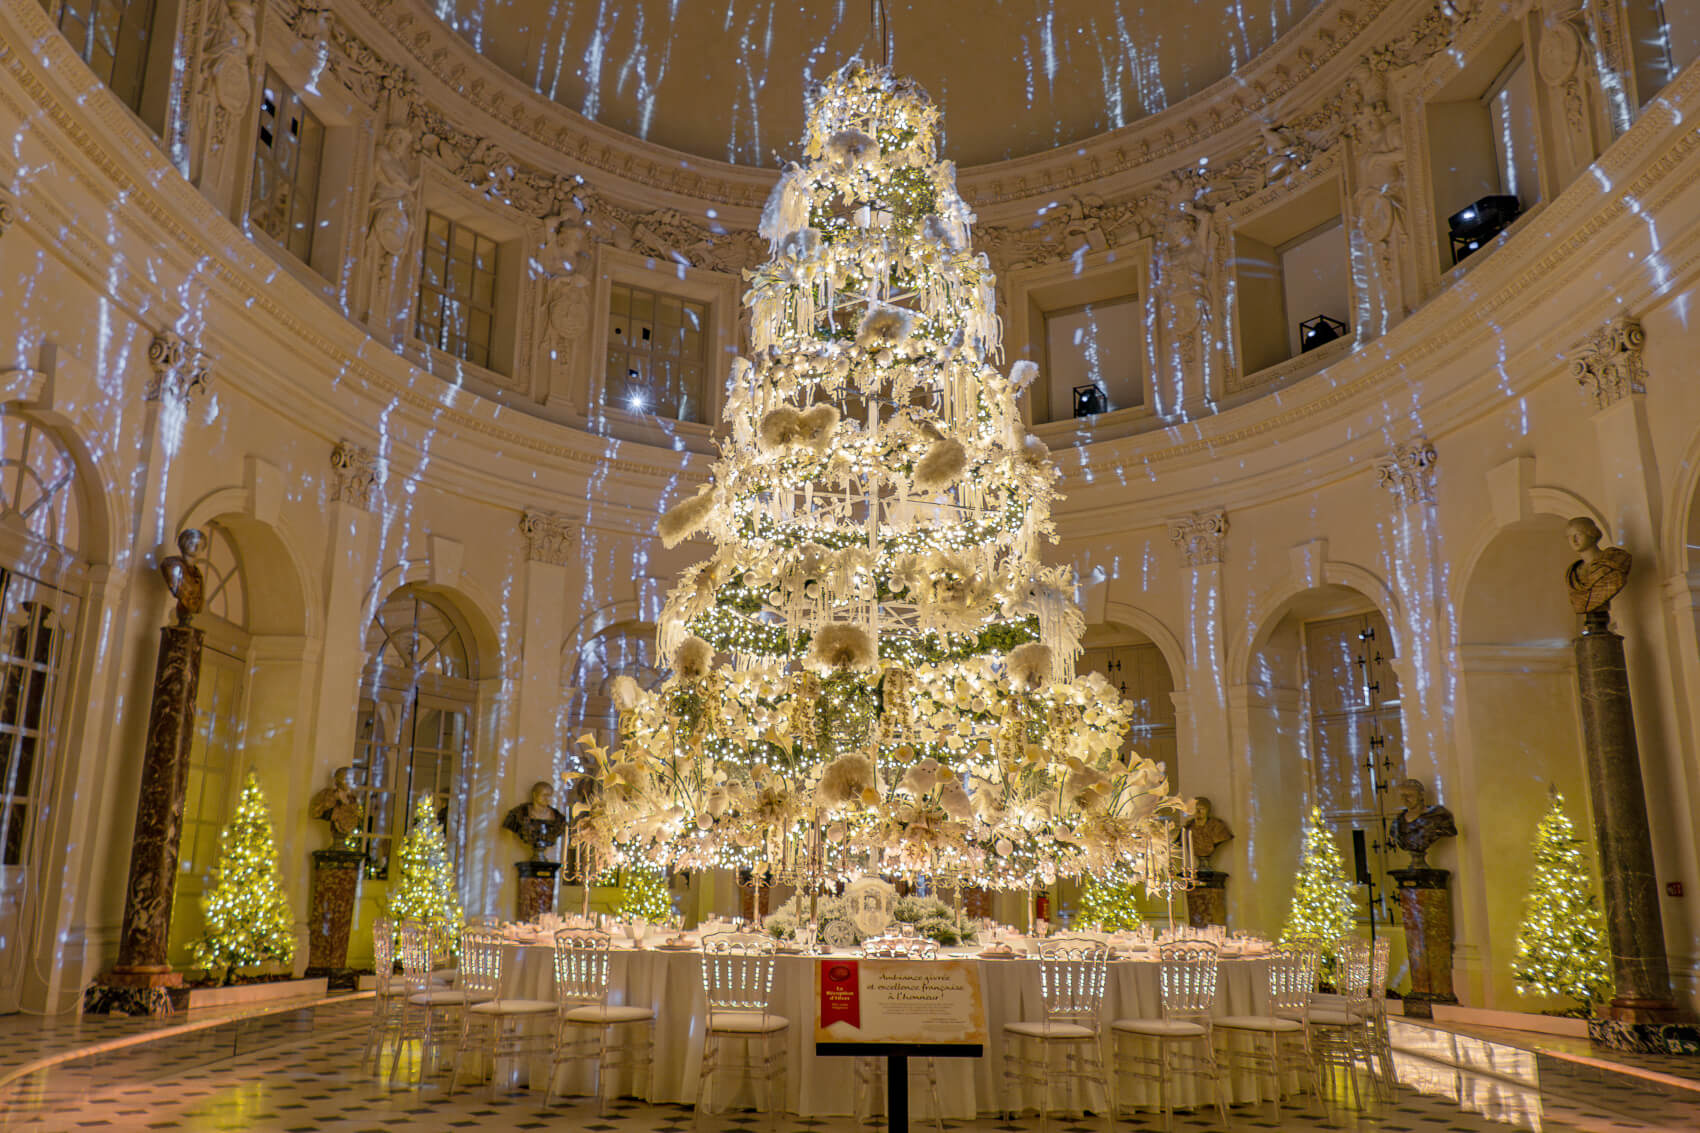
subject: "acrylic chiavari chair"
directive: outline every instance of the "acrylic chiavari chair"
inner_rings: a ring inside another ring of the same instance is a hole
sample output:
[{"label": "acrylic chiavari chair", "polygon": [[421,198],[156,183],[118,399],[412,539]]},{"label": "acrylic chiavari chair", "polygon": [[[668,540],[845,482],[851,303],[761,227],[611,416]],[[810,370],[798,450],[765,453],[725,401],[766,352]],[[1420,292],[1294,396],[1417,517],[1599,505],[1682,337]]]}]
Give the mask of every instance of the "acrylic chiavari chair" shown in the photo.
[{"label": "acrylic chiavari chair", "polygon": [[456,1088],[463,1058],[469,1053],[478,1055],[480,1076],[487,1056],[491,1064],[491,1094],[495,1092],[501,1061],[548,1052],[551,1034],[533,1025],[555,1011],[555,1001],[501,996],[508,945],[500,933],[484,928],[468,928],[461,936],[460,965],[461,990],[469,997],[460,1012],[461,1032],[451,1066],[449,1094]]},{"label": "acrylic chiavari chair", "polygon": [[1224,1057],[1230,1073],[1241,1071],[1258,1078],[1260,1091],[1267,1082],[1273,1111],[1278,1117],[1285,1081],[1294,1074],[1308,1079],[1314,1094],[1317,1080],[1310,1054],[1308,1031],[1304,1019],[1316,983],[1317,951],[1309,944],[1289,944],[1276,947],[1268,958],[1268,1015],[1225,1016],[1212,1020],[1215,1037],[1228,1040]]},{"label": "acrylic chiavari chair", "polygon": [[1217,945],[1203,940],[1169,942],[1160,947],[1159,973],[1162,1015],[1156,1019],[1119,1018],[1111,1023],[1113,1081],[1118,1086],[1123,1076],[1154,1084],[1165,1130],[1171,1128],[1173,1112],[1168,1086],[1173,1078],[1190,1077],[1205,1098],[1212,1096],[1224,1128],[1228,1122],[1221,1078],[1214,1054],[1212,1034],[1212,1013],[1218,993],[1219,955]]},{"label": "acrylic chiavari chair", "polygon": [[[1101,1049],[1103,1000],[1107,983],[1109,945],[1104,941],[1081,937],[1061,936],[1040,942],[1038,965],[1044,1019],[1006,1023],[1003,1028],[1003,1067],[1004,1111],[1013,1114],[1012,1098],[1024,1085],[1037,1088],[1041,1130],[1048,1128],[1049,1092],[1052,1084],[1075,1082],[1088,1092],[1094,1086],[1102,1093],[1111,1129],[1114,1118],[1109,1102],[1110,1090]],[[1053,1065],[1052,1052],[1063,1054],[1062,1066]],[[1031,1044],[1037,1044],[1038,1056],[1033,1058]]]},{"label": "acrylic chiavari chair", "polygon": [[[699,1122],[712,1100],[712,1079],[718,1069],[737,1069],[752,1080],[765,1082],[770,1117],[776,1119],[785,1102],[783,1084],[788,1066],[784,1037],[790,1022],[770,1009],[776,961],[774,939],[761,933],[727,932],[707,935],[702,940],[702,974],[707,1014],[696,1107]],[[743,1061],[722,1061],[730,1043],[742,1044]]]},{"label": "acrylic chiavari chair", "polygon": [[[595,1061],[597,1068],[597,1093],[604,1112],[611,1096],[610,1071],[624,1066],[650,1074],[653,1054],[655,1013],[651,1008],[609,1003],[612,964],[610,934],[593,930],[563,930],[554,935],[554,973],[557,1011],[555,1035],[544,1107],[550,1104],[560,1066],[575,1061]],[[643,1027],[638,1041],[620,1043],[615,1040],[638,1024]]]}]

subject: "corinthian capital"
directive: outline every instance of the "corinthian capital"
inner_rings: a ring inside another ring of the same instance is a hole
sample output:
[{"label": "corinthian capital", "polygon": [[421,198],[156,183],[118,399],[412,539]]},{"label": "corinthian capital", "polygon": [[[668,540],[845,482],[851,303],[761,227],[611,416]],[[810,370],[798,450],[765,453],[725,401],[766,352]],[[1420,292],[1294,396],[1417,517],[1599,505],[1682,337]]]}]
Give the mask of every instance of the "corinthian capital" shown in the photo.
[{"label": "corinthian capital", "polygon": [[148,346],[147,359],[152,376],[144,392],[145,400],[154,401],[166,400],[183,403],[210,390],[211,362],[206,354],[173,331],[163,331],[156,334]]},{"label": "corinthian capital", "polygon": [[383,479],[383,464],[379,457],[371,450],[344,440],[334,446],[330,460],[333,471],[331,490],[331,500],[345,502],[369,512],[376,508]]},{"label": "corinthian capital", "polygon": [[1626,396],[1645,392],[1646,370],[1641,357],[1646,335],[1639,321],[1627,316],[1620,316],[1611,320],[1571,351],[1570,358],[1571,372],[1596,409],[1606,408]]},{"label": "corinthian capital", "polygon": [[1198,511],[1182,517],[1171,519],[1168,526],[1170,539],[1181,552],[1186,565],[1191,568],[1222,562],[1228,525],[1224,509],[1217,508]]},{"label": "corinthian capital", "polygon": [[1419,437],[1407,442],[1396,444],[1387,456],[1376,462],[1378,482],[1390,491],[1401,506],[1434,502],[1436,450],[1426,438]]},{"label": "corinthian capital", "polygon": [[532,510],[524,513],[518,526],[526,542],[527,560],[560,566],[565,565],[573,549],[574,524],[569,517],[554,512]]}]

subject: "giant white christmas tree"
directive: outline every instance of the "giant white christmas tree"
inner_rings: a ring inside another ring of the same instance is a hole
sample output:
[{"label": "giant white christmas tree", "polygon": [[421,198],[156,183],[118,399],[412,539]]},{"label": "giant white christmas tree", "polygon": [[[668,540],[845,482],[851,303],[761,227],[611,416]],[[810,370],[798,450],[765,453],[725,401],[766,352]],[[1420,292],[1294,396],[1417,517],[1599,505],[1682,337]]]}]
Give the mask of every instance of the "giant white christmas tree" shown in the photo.
[{"label": "giant white christmas tree", "polygon": [[1002,353],[990,264],[970,246],[973,216],[956,190],[953,164],[936,158],[938,111],[918,88],[883,69],[852,63],[829,78],[810,101],[803,160],[786,168],[761,221],[772,259],[748,275],[749,357],[735,361],[725,416],[731,428],[707,485],[660,517],[662,541],[706,540],[712,553],[686,571],[664,607],[658,643],[673,672],[653,693],[617,681],[622,736],[612,752],[587,743],[602,790],[579,811],[577,834],[616,860],[753,867],[777,877],[946,876],[1007,888],[1090,872],[1129,881],[1167,873],[1171,841],[1158,813],[1178,810],[1158,765],[1120,754],[1130,710],[1101,676],[1074,677],[1082,630],[1071,568],[1041,565],[1057,474],[1045,446],[1024,429],[1016,401],[1038,372],[1030,361],[999,370]]}]

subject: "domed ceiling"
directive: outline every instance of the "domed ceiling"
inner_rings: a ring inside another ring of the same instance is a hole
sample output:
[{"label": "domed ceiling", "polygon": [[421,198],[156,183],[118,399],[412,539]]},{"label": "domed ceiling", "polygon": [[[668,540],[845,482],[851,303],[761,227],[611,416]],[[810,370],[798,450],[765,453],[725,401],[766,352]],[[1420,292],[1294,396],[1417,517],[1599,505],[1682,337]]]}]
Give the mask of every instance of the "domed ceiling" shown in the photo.
[{"label": "domed ceiling", "polygon": [[[804,88],[854,54],[877,61],[879,48],[866,0],[435,0],[436,12],[486,57],[543,94],[603,124],[692,155],[747,165],[779,165],[800,138]],[[1067,145],[1162,110],[1237,70],[1323,0],[1011,0],[888,0],[895,68],[921,82],[945,111],[946,153],[963,166],[991,162]]]}]

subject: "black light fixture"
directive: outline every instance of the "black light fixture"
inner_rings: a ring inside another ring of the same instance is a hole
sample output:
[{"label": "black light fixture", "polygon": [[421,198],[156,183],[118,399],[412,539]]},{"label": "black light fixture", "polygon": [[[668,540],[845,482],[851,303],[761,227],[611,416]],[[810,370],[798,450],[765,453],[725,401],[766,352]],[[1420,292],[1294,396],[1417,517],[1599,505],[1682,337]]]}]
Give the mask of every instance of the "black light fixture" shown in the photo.
[{"label": "black light fixture", "polygon": [[1300,322],[1300,352],[1303,353],[1345,336],[1349,330],[1348,323],[1321,314]]},{"label": "black light fixture", "polygon": [[1094,382],[1073,387],[1074,417],[1079,418],[1101,414],[1108,411],[1107,397],[1104,390]]},{"label": "black light fixture", "polygon": [[1484,197],[1449,217],[1450,240],[1454,265],[1480,248],[1510,225],[1520,212],[1517,196],[1500,194]]}]

